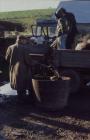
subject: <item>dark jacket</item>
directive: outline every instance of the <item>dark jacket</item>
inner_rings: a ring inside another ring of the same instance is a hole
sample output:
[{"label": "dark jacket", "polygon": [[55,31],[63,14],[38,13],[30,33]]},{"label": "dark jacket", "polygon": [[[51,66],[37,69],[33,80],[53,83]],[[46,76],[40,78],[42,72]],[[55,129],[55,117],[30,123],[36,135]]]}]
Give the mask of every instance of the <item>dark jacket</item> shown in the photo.
[{"label": "dark jacket", "polygon": [[73,48],[72,47],[72,43],[73,45],[74,39],[75,37],[78,32],[77,26],[76,23],[75,17],[72,13],[66,12],[64,16],[62,16],[58,19],[57,30],[57,34],[56,32],[57,36],[60,36],[62,34],[67,34],[66,44],[66,48],[69,49]]},{"label": "dark jacket", "polygon": [[72,49],[72,46],[74,42],[75,37],[78,33],[78,31],[76,23],[75,16],[71,13],[67,13],[66,15],[67,21],[68,19],[69,28],[66,41],[66,48],[68,49]]}]

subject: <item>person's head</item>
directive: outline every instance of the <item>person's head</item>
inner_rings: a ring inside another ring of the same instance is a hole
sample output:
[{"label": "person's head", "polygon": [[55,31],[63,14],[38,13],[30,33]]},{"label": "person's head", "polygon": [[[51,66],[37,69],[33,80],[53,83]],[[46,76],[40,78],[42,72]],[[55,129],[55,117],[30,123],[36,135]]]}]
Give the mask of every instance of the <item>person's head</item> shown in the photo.
[{"label": "person's head", "polygon": [[17,36],[16,43],[23,45],[27,44],[27,38],[25,36],[21,35],[19,36]]},{"label": "person's head", "polygon": [[66,10],[63,8],[59,8],[61,9],[57,9],[55,13],[55,15],[57,19],[65,15],[66,14]]}]

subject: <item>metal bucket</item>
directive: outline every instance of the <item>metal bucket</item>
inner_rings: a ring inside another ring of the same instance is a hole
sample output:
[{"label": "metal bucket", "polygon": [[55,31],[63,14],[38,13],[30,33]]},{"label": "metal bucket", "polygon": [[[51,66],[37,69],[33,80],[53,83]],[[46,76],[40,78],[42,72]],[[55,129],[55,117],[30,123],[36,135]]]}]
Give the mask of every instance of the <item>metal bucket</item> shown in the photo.
[{"label": "metal bucket", "polygon": [[67,107],[68,100],[70,89],[70,78],[68,77],[62,77],[62,79],[54,80],[56,81],[46,80],[38,80],[38,78],[32,79],[33,88],[35,93],[37,104],[38,105],[41,107],[43,107],[47,109],[54,110],[56,110],[64,108],[66,105]]}]

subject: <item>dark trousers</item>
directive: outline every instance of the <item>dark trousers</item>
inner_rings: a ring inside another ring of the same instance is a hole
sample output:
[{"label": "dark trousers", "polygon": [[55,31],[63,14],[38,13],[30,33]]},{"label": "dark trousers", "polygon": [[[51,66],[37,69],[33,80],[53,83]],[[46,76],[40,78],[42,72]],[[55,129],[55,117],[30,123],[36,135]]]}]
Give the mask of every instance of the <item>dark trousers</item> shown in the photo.
[{"label": "dark trousers", "polygon": [[74,34],[69,34],[66,39],[66,49],[72,49],[73,47],[74,41],[76,34],[72,33]]}]

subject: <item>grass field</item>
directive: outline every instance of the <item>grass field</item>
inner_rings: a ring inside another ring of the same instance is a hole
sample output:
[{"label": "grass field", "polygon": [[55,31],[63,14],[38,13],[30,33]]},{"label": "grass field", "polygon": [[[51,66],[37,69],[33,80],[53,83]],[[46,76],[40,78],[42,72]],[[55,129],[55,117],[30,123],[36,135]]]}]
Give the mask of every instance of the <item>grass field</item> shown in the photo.
[{"label": "grass field", "polygon": [[10,21],[17,22],[21,23],[26,26],[27,30],[29,30],[31,25],[32,24],[33,24],[36,19],[40,18],[47,19],[51,17],[55,11],[55,9],[43,9],[39,10],[34,10],[22,11],[8,12],[0,12],[0,20],[6,20]]}]

